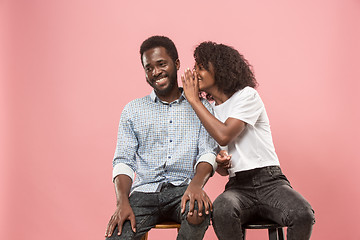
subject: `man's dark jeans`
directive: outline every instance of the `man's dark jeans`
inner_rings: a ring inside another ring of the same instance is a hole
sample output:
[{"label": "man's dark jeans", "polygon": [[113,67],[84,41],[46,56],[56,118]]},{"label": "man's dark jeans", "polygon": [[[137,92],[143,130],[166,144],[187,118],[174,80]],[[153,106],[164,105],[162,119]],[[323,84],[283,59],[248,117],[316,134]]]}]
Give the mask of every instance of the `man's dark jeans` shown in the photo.
[{"label": "man's dark jeans", "polygon": [[188,186],[179,186],[177,187],[170,184],[167,184],[162,187],[161,192],[151,193],[133,192],[129,198],[130,204],[136,217],[136,234],[131,229],[130,221],[126,221],[123,226],[122,233],[119,237],[117,234],[118,232],[118,228],[116,228],[112,236],[106,239],[109,240],[120,240],[141,239],[141,237],[158,223],[165,221],[174,221],[182,224],[177,238],[179,240],[201,240],[203,237],[210,223],[210,216],[203,213],[205,219],[200,225],[194,225],[187,222],[186,218],[189,207],[189,202],[187,202],[185,212],[181,215],[181,199]]},{"label": "man's dark jeans", "polygon": [[218,196],[213,205],[214,210],[213,215],[213,224],[216,235],[221,240],[242,239],[242,230],[241,225],[253,221],[261,219],[264,220],[271,220],[283,226],[287,226],[287,240],[306,240],[310,239],[313,224],[315,223],[314,212],[310,205],[299,193],[292,189],[288,180],[282,173],[280,167],[276,166],[270,166],[246,171],[238,172],[235,177],[231,177],[226,185],[225,190],[222,194]]}]

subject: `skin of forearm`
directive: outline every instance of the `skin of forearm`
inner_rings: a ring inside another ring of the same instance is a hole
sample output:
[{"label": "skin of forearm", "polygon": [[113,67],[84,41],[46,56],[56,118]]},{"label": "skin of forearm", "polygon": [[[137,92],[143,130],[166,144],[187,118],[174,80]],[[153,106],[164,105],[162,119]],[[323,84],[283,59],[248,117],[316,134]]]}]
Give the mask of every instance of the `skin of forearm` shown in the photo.
[{"label": "skin of forearm", "polygon": [[117,202],[117,206],[118,206],[122,203],[129,202],[129,196],[132,183],[132,181],[130,177],[126,175],[121,174],[116,177],[114,182],[115,184],[115,189]]},{"label": "skin of forearm", "polygon": [[190,103],[198,116],[203,125],[212,137],[216,140],[219,145],[224,146],[229,145],[227,144],[237,136],[232,129],[228,128],[225,124],[220,121],[210,113],[207,109],[201,102],[199,99],[196,99],[190,102]]},{"label": "skin of forearm", "polygon": [[204,162],[200,162],[197,166],[195,175],[190,184],[198,187],[203,188],[210,177],[213,170],[213,168],[210,163]]}]

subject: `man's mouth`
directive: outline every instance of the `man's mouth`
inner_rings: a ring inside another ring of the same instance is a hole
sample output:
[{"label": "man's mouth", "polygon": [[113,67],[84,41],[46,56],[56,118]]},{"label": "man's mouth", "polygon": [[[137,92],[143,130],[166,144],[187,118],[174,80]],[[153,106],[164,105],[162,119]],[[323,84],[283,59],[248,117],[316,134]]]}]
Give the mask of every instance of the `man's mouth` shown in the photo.
[{"label": "man's mouth", "polygon": [[161,85],[163,84],[167,81],[167,77],[162,77],[164,78],[161,78],[155,81],[156,86],[157,85]]}]

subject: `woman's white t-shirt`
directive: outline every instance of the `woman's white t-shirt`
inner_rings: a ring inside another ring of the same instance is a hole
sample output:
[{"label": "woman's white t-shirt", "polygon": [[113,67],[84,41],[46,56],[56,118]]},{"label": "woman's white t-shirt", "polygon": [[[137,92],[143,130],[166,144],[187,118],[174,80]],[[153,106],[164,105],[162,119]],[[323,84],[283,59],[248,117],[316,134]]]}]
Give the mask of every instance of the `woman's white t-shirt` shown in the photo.
[{"label": "woman's white t-shirt", "polygon": [[232,155],[231,162],[232,166],[229,170],[229,175],[230,177],[234,176],[236,172],[258,168],[262,167],[280,165],[277,155],[276,155],[271,133],[269,121],[264,105],[257,91],[253,88],[249,87],[245,87],[245,88],[236,92],[225,102],[219,105],[213,104],[215,115],[221,122],[225,122],[229,118],[233,118],[238,119],[246,123],[246,126],[242,133],[234,140],[226,146],[220,147],[226,150]]}]

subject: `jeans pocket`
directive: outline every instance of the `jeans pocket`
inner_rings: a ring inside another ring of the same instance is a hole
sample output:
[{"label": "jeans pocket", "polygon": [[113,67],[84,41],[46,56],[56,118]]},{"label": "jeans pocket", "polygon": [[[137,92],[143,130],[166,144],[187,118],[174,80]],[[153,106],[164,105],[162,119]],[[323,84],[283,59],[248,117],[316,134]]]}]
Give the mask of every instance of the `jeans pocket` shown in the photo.
[{"label": "jeans pocket", "polygon": [[273,167],[269,169],[269,173],[271,176],[273,180],[281,181],[285,183],[290,186],[290,182],[287,178],[282,172],[280,168],[281,167]]},{"label": "jeans pocket", "polygon": [[142,207],[145,200],[150,198],[151,193],[137,192],[135,191],[130,195],[129,200],[130,202],[132,207]]},{"label": "jeans pocket", "polygon": [[230,177],[228,182],[227,182],[225,186],[225,190],[226,190],[232,187],[236,181],[236,178],[234,177]]}]

